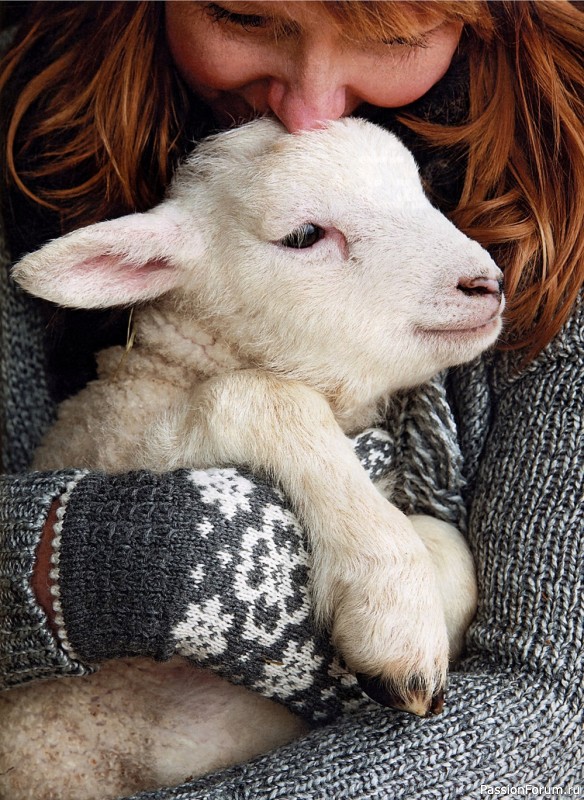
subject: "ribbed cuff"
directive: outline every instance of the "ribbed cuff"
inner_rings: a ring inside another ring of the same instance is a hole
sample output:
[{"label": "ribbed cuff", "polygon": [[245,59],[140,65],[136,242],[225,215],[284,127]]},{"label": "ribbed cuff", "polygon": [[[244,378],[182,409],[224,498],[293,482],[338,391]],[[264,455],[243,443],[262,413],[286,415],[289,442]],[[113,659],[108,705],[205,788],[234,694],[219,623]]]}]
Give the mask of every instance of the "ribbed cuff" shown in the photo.
[{"label": "ribbed cuff", "polygon": [[76,470],[56,473],[33,473],[16,477],[0,476],[0,688],[8,688],[37,679],[70,675],[81,675],[91,671],[89,667],[72,658],[60,647],[51,630],[44,612],[36,600],[31,583],[37,548],[52,502],[65,492],[67,486],[80,475]]},{"label": "ribbed cuff", "polygon": [[162,474],[135,472],[121,475],[88,474],[72,491],[62,521],[59,561],[59,578],[63,625],[69,646],[83,660],[92,662],[130,655],[141,655],[165,660],[173,654],[174,645],[170,632],[180,615],[185,601],[185,587],[194,550],[193,542],[197,511],[197,497],[185,473]]}]

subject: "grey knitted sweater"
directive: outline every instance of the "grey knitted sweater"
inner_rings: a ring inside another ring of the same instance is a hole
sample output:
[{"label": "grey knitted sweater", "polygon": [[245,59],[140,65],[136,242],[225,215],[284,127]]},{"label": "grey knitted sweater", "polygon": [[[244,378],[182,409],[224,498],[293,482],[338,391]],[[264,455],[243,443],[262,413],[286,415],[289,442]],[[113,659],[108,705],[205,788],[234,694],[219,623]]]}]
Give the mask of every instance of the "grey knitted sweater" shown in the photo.
[{"label": "grey knitted sweater", "polygon": [[[44,321],[37,301],[20,293],[8,279],[9,254],[4,253],[0,270],[0,401],[3,474],[0,478],[0,688],[48,677],[85,674],[103,659],[136,653],[165,659],[176,652],[282,702],[313,721],[315,727],[307,737],[253,761],[173,789],[141,794],[142,800],[253,798],[445,798],[517,793],[584,788],[583,684],[584,438],[584,309],[580,305],[559,337],[527,369],[519,370],[515,356],[491,355],[396,400],[383,431],[363,433],[354,444],[374,478],[391,469],[396,474],[397,502],[406,512],[427,511],[465,527],[478,565],[481,604],[468,636],[466,658],[451,678],[444,714],[424,721],[373,705],[339,666],[325,636],[313,630],[306,590],[308,562],[299,528],[279,491],[237,470],[182,471],[164,476],[145,473],[115,476],[75,471],[28,474],[31,454],[54,415],[43,352]],[[58,569],[61,639],[54,638],[29,586],[34,554],[49,505],[60,497],[64,513]]]}]

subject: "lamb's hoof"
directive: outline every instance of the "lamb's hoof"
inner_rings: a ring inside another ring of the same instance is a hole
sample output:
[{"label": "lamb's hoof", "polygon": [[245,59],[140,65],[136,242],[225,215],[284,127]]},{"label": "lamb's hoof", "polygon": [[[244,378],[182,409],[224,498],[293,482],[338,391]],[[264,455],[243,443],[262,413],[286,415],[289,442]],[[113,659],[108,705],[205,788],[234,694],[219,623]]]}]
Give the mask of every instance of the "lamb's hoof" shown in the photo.
[{"label": "lamb's hoof", "polygon": [[444,692],[441,690],[433,696],[429,710],[427,713],[427,716],[431,716],[441,714],[444,708]]},{"label": "lamb's hoof", "polygon": [[391,683],[378,677],[369,676],[362,673],[357,673],[356,678],[362,690],[373,700],[383,706],[408,712],[421,717],[428,717],[442,713],[444,705],[444,692],[441,690],[435,694],[429,702],[420,690],[416,688],[409,692],[407,700],[395,690]]}]

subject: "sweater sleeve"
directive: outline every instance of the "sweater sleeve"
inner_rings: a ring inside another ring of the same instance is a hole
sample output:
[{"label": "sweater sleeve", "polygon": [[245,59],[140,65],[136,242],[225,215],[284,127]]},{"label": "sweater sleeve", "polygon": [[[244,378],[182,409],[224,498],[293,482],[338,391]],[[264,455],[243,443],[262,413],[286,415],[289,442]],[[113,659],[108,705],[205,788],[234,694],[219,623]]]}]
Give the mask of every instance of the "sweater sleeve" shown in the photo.
[{"label": "sweater sleeve", "polygon": [[[330,719],[366,700],[354,679],[339,662],[324,632],[315,631],[308,592],[309,560],[302,531],[281,492],[241,470],[231,469],[185,470],[165,474],[138,472],[114,475],[80,471],[73,474],[41,473],[22,479],[22,493],[7,513],[18,520],[13,527],[18,532],[4,537],[14,550],[13,561],[22,557],[31,511],[22,494],[49,486],[44,503],[39,503],[38,529],[55,494],[59,497],[50,579],[56,594],[54,605],[62,655],[59,663],[48,659],[35,675],[8,671],[3,680],[6,687],[36,677],[52,677],[68,673],[64,665],[78,664],[80,673],[103,660],[130,655],[143,655],[162,660],[178,653],[234,682],[242,683],[293,708],[296,712],[320,721]],[[357,439],[356,448],[370,474],[383,473],[392,456],[391,441],[382,431],[370,431]],[[43,618],[30,593],[30,574],[39,532],[35,526],[26,568],[14,579],[22,583],[22,593],[6,602],[15,625],[23,601],[36,617]],[[0,645],[8,658],[15,647],[16,631],[8,631]],[[6,494],[17,480],[6,481]],[[7,564],[8,577],[15,571]]]},{"label": "sweater sleeve", "polygon": [[468,656],[451,679],[444,714],[424,721],[378,708],[361,709],[315,731],[303,739],[253,761],[166,792],[142,793],[139,800],[201,800],[273,798],[412,798],[475,797],[510,794],[578,794],[584,781],[584,743],[582,737],[584,690],[582,681],[584,629],[583,584],[584,544],[584,368],[583,314],[580,308],[557,341],[523,373],[513,374],[511,359],[503,358],[495,371],[492,422],[478,468],[468,531],[477,560],[480,585],[480,607],[468,638]]},{"label": "sweater sleeve", "polygon": [[49,627],[44,613],[38,604],[31,588],[31,577],[40,535],[52,501],[67,489],[76,476],[73,471],[48,475],[29,474],[18,477],[0,476],[0,688],[6,688],[36,679],[61,675],[82,675],[90,671],[89,667],[71,659],[59,645]]}]

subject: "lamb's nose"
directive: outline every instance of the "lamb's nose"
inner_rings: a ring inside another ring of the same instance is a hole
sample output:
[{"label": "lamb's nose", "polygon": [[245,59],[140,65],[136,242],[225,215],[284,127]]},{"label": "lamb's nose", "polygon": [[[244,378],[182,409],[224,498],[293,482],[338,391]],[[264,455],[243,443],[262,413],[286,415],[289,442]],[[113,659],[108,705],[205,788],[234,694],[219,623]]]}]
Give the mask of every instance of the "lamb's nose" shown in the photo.
[{"label": "lamb's nose", "polygon": [[461,291],[467,296],[486,295],[495,295],[500,297],[503,291],[503,284],[502,280],[497,280],[492,278],[478,277],[469,278],[463,277],[458,281],[457,289]]}]

